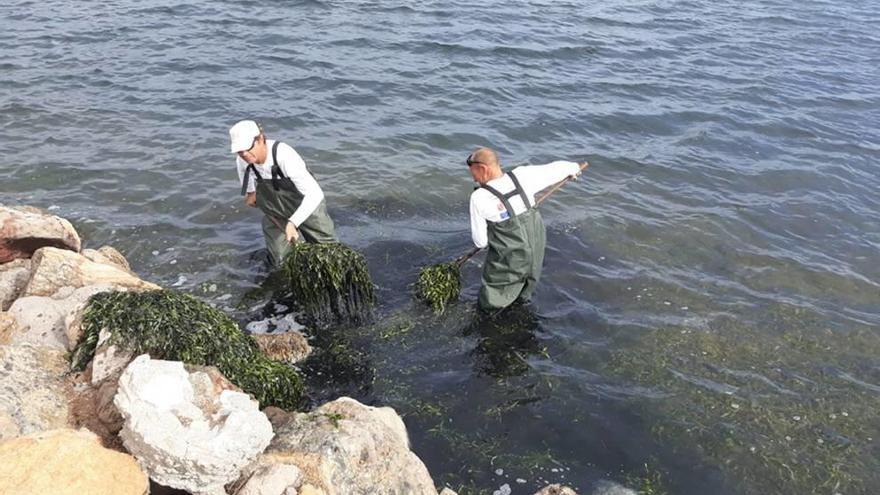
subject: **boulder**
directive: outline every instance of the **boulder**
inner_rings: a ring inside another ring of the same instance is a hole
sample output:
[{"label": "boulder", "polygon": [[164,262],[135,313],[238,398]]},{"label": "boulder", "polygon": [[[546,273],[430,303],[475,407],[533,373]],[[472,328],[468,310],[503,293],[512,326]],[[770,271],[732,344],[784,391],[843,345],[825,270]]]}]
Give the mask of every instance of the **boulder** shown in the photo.
[{"label": "boulder", "polygon": [[6,263],[16,259],[29,258],[38,250],[47,246],[79,252],[81,248],[81,241],[73,226],[65,219],[52,215],[45,211],[31,207],[13,207],[0,205],[0,263]]},{"label": "boulder", "polygon": [[535,495],[578,495],[575,491],[569,487],[558,484],[550,484],[534,494]]},{"label": "boulder", "polygon": [[259,334],[251,334],[251,337],[255,340],[261,351],[271,359],[292,364],[303,360],[311,354],[312,349],[307,340],[299,331],[288,331],[281,333]]},{"label": "boulder", "polygon": [[67,426],[69,413],[67,399],[65,395],[63,377],[68,368],[64,352],[28,344],[0,347],[0,426],[0,440]]},{"label": "boulder", "polygon": [[0,345],[6,345],[11,342],[13,333],[17,332],[17,327],[16,318],[5,311],[0,311]]},{"label": "boulder", "polygon": [[291,463],[299,467],[308,483],[320,488],[328,495],[371,494],[417,495],[422,494],[438,495],[433,482],[425,466],[417,456],[410,451],[406,429],[400,417],[390,407],[377,408],[364,405],[351,398],[344,397],[323,405],[310,413],[293,414],[288,422],[279,428],[263,459],[269,461]]},{"label": "boulder", "polygon": [[17,299],[9,309],[8,313],[15,318],[18,327],[12,336],[12,344],[25,343],[30,343],[63,351],[68,349],[68,341],[64,326],[64,315],[66,311],[64,304],[49,297],[32,296]]},{"label": "boulder", "polygon": [[16,438],[0,443],[0,494],[43,494],[64,495],[99,494],[130,495],[146,495],[149,491],[149,481],[132,456],[102,447],[94,434],[84,430],[59,429]]},{"label": "boulder", "polygon": [[15,317],[18,328],[12,338],[12,343],[28,342],[62,350],[72,350],[80,338],[81,332],[81,314],[89,298],[97,293],[115,290],[114,286],[107,284],[97,284],[78,288],[64,287],[55,292],[53,297],[37,296],[27,296],[17,299],[9,309],[9,313]]},{"label": "boulder", "polygon": [[34,296],[50,296],[66,287],[80,288],[85,286],[106,284],[118,288],[124,288],[136,290],[143,290],[160,289],[157,285],[142,280],[131,273],[111,264],[97,263],[80,254],[49,247],[40,249],[33,254],[31,276],[23,295]]},{"label": "boulder", "polygon": [[103,246],[97,250],[91,249],[84,249],[81,254],[88,259],[97,263],[109,265],[113,265],[121,269],[134,275],[126,258],[117,250],[110,246]]},{"label": "boulder", "polygon": [[29,259],[19,259],[0,265],[0,310],[7,311],[10,306],[23,292],[30,277],[30,269],[31,263]]},{"label": "boulder", "polygon": [[206,372],[188,373],[181,362],[154,360],[147,355],[140,355],[130,363],[120,377],[114,402],[125,421],[120,435],[126,449],[134,455],[153,480],[160,484],[195,494],[225,494],[224,485],[238,479],[241,469],[254,460],[268,446],[273,434],[271,425],[254,400],[245,394],[226,389],[216,394],[215,382]]}]

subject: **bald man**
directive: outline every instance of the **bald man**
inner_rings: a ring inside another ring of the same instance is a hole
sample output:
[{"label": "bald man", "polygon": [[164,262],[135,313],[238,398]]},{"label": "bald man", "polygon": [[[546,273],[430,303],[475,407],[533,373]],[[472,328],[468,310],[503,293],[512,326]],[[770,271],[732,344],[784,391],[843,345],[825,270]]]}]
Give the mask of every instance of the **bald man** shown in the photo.
[{"label": "bald man", "polygon": [[496,153],[488,148],[480,148],[469,155],[466,161],[473,179],[479,184],[470,197],[470,212],[472,236],[475,246],[479,248],[488,247],[488,254],[483,268],[478,307],[485,311],[494,311],[504,308],[517,301],[524,302],[530,300],[540,277],[546,242],[545,226],[535,203],[537,193],[568,176],[578,177],[581,170],[577,162],[557,161],[541,166],[520,166],[508,173],[504,173]]}]

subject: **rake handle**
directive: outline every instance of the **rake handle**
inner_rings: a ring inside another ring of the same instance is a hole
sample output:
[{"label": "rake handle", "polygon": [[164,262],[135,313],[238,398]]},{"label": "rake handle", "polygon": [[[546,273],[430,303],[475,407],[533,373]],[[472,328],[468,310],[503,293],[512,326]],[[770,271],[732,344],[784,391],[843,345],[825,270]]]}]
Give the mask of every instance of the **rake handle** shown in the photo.
[{"label": "rake handle", "polygon": [[[574,179],[590,165],[585,161],[580,164],[579,172],[575,175],[566,177],[555,184],[546,192],[540,195],[536,200],[536,206],[540,204],[552,194],[568,182]],[[467,253],[455,259],[455,262],[459,268],[470,259],[484,249],[475,247]]]}]

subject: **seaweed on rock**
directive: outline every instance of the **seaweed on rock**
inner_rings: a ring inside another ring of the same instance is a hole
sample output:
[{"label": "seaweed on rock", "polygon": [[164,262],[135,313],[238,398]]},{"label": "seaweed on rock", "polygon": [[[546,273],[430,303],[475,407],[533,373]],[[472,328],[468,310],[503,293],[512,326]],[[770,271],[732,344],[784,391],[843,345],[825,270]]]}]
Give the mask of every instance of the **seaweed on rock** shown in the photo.
[{"label": "seaweed on rock", "polygon": [[322,244],[299,242],[292,246],[282,263],[283,272],[288,282],[292,296],[306,316],[317,323],[330,321],[360,323],[370,319],[375,301],[374,289],[366,261],[362,254],[340,243],[328,243]]},{"label": "seaweed on rock", "polygon": [[301,376],[293,367],[270,359],[261,352],[251,337],[242,332],[236,323],[221,311],[189,295],[170,290],[158,290],[145,292],[107,292],[94,295],[90,298],[83,316],[83,335],[71,356],[71,369],[82,370],[94,357],[99,332],[106,327],[111,333],[110,342],[136,354],[148,353],[152,358],[181,361],[190,364],[216,366],[226,378],[246,392],[254,395],[263,407],[272,405],[286,409],[294,409],[300,405],[304,387]]}]

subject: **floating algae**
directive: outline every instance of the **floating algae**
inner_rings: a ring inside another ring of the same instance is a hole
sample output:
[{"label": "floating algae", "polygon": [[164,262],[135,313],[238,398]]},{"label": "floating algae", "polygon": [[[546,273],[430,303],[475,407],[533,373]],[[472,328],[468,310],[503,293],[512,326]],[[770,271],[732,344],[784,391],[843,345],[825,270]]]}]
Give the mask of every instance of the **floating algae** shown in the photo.
[{"label": "floating algae", "polygon": [[293,297],[300,306],[305,316],[316,322],[337,321],[345,321],[359,323],[369,320],[375,299],[370,273],[363,255],[340,243],[332,243],[320,244],[300,242],[294,244],[282,262],[282,268],[289,285]]},{"label": "floating algae", "polygon": [[416,297],[426,302],[433,308],[434,312],[440,314],[444,312],[448,303],[458,299],[461,291],[461,283],[460,266],[458,262],[454,261],[421,268],[415,288]]},{"label": "floating algae", "polygon": [[287,409],[293,409],[300,405],[304,384],[297,371],[287,365],[270,359],[260,352],[252,338],[242,332],[236,323],[222,312],[191,296],[171,290],[158,290],[140,293],[130,292],[107,292],[94,295],[90,298],[83,316],[83,336],[71,355],[71,368],[76,371],[83,369],[94,356],[99,332],[104,327],[112,332],[111,342],[136,354],[148,353],[152,358],[182,361],[191,364],[216,366],[226,378],[246,392],[254,395],[262,407],[272,405]]}]

